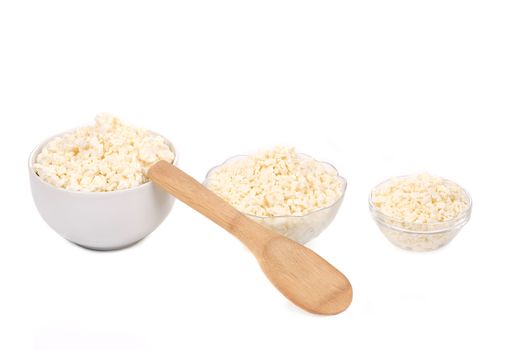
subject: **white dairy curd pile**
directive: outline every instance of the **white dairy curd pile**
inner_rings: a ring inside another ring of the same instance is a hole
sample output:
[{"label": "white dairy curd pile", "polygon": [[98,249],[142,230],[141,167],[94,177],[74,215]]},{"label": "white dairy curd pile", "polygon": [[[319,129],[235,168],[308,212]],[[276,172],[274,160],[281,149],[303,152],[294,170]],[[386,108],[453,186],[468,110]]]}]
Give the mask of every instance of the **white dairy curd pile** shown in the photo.
[{"label": "white dairy curd pile", "polygon": [[313,159],[299,154],[293,148],[277,147],[271,150],[261,151],[256,154],[237,160],[225,163],[212,171],[207,178],[206,186],[242,212],[261,217],[286,216],[301,216],[318,209],[328,207],[341,198],[345,184],[343,179],[339,177],[335,169]]},{"label": "white dairy curd pile", "polygon": [[374,189],[372,193],[372,202],[377,209],[383,214],[394,219],[407,223],[426,224],[431,224],[443,222],[454,219],[466,210],[468,203],[464,191],[456,184],[438,177],[423,173],[405,177],[393,178]]},{"label": "white dairy curd pile", "polygon": [[41,179],[59,188],[76,191],[95,192],[106,192],[127,189],[138,186],[147,182],[147,171],[151,165],[160,160],[172,162],[175,156],[164,138],[143,129],[126,125],[117,118],[107,114],[99,114],[95,120],[95,125],[79,128],[73,131],[54,138],[44,146],[36,158],[32,168]]},{"label": "white dairy curd pile", "polygon": [[404,249],[419,251],[428,251],[437,249],[449,243],[469,220],[471,211],[471,200],[469,194],[454,182],[438,177],[427,174],[414,175],[392,178],[374,188],[369,199],[369,204],[372,215],[381,230],[392,243]]}]

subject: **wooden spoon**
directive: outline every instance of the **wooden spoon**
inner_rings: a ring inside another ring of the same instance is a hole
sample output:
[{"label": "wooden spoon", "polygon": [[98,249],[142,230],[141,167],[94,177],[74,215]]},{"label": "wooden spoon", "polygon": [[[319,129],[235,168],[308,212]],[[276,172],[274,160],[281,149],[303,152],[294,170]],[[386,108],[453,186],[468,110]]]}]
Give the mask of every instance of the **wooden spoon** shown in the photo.
[{"label": "wooden spoon", "polygon": [[351,303],[353,294],[351,284],[343,274],[321,257],[309,249],[253,221],[234,208],[225,201],[184,172],[165,161],[159,161],[149,169],[148,176],[155,183],[238,238],[255,256],[267,277],[280,292],[296,305],[305,310],[316,314],[331,315],[344,311]]}]

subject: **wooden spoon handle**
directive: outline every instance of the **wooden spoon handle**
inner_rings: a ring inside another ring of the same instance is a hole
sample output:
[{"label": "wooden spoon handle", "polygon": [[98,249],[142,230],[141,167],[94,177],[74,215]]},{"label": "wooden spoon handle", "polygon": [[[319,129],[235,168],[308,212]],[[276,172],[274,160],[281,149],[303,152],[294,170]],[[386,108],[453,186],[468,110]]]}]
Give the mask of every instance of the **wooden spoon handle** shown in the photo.
[{"label": "wooden spoon handle", "polygon": [[[257,257],[260,256],[260,250],[265,242],[278,234],[268,229],[263,229],[266,234],[253,234],[254,231],[253,226],[260,226],[257,223],[249,219],[221,198],[190,176],[181,170],[165,161],[159,161],[150,168],[148,172],[148,177],[156,184],[186,204],[210,219],[217,224],[232,234],[247,246]],[[256,231],[260,231],[262,227],[257,227]]]}]

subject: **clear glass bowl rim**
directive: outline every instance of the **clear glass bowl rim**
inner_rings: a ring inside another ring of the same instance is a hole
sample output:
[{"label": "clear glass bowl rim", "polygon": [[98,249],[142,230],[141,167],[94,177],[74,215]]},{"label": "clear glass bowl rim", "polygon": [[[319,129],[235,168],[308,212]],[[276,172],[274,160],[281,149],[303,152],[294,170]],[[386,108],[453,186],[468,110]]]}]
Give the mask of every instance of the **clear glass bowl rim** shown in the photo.
[{"label": "clear glass bowl rim", "polygon": [[[293,218],[298,219],[307,217],[310,215],[327,210],[337,206],[341,202],[345,195],[347,187],[347,183],[346,179],[339,174],[339,172],[335,166],[328,162],[318,160],[306,154],[302,153],[298,153],[299,156],[311,159],[326,166],[333,168],[336,172],[336,176],[343,181],[343,188],[340,197],[331,204],[331,205],[313,210],[303,215],[292,215],[270,216],[260,216],[242,212],[246,216],[254,218],[263,220],[282,219],[288,219]],[[241,158],[246,158],[250,156],[241,154],[229,157],[223,162],[211,168],[207,173],[203,182],[206,186],[206,182],[213,171],[230,162],[236,159]]]}]

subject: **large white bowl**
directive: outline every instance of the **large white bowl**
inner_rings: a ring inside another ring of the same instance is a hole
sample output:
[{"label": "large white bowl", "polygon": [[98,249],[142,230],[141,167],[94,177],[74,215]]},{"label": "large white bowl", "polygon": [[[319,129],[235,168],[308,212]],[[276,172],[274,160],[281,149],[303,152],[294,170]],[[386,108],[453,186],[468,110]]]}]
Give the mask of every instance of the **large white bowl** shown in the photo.
[{"label": "large white bowl", "polygon": [[[40,214],[47,224],[64,238],[86,248],[98,250],[113,250],[127,247],[139,241],[152,232],[162,223],[171,210],[174,200],[172,196],[150,182],[141,185],[130,189],[107,192],[83,192],[67,190],[56,187],[42,180],[34,171],[33,164],[41,150],[51,139],[61,135],[56,135],[42,143],[31,153],[28,164],[29,176],[33,199]],[[172,145],[167,141],[175,156],[174,164],[179,159]]]}]

